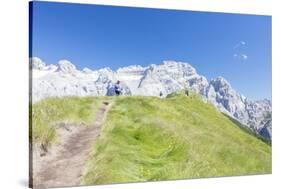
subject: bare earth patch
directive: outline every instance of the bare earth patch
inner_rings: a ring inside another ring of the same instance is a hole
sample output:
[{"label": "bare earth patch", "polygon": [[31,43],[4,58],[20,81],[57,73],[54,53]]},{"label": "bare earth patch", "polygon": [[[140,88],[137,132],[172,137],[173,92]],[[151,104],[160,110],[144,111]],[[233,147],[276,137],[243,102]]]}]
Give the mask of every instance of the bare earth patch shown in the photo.
[{"label": "bare earth patch", "polygon": [[78,126],[70,125],[64,125],[58,129],[58,133],[60,137],[60,143],[51,149],[46,155],[42,156],[42,152],[39,152],[38,147],[34,146],[33,159],[33,187],[36,188],[59,187],[66,186],[75,186],[80,185],[80,181],[85,162],[90,152],[91,148],[97,139],[100,133],[101,128],[106,117],[106,115],[110,107],[111,106],[109,102],[104,102],[98,110],[96,114],[96,120],[94,124],[89,126],[82,125]]}]

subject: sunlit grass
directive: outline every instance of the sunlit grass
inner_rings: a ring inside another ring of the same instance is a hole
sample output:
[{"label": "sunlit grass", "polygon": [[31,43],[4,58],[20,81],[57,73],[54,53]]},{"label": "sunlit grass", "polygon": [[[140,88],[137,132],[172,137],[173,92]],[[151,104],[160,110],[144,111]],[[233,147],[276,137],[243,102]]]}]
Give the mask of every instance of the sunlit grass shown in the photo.
[{"label": "sunlit grass", "polygon": [[83,179],[83,184],[98,184],[160,180],[208,177],[271,173],[271,147],[262,141],[239,128],[236,124],[227,117],[218,111],[213,105],[203,102],[199,96],[193,95],[187,97],[181,94],[177,94],[165,99],[154,97],[117,97],[111,109],[108,113],[107,119],[100,136],[97,142],[94,146],[85,168]]},{"label": "sunlit grass", "polygon": [[192,178],[271,173],[271,146],[242,129],[233,121],[221,113],[212,105],[203,101],[199,96],[192,94],[188,97],[180,93],[171,95],[167,98],[149,97],[127,97],[123,96],[117,97],[77,97],[49,98],[32,105],[32,142],[40,144],[52,144],[59,139],[53,124],[60,122],[65,122],[79,125],[81,122],[88,126],[95,121],[95,113],[104,101],[113,101],[112,106],[108,113],[106,121],[102,129],[101,134],[94,146],[85,166],[82,182],[86,184],[101,184],[127,182],[150,181]]}]

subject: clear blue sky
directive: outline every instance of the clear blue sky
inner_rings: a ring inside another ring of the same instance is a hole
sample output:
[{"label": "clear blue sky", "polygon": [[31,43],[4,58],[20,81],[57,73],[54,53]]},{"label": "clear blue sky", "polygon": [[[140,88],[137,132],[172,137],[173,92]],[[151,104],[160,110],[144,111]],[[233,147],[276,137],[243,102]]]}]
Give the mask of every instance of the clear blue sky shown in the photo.
[{"label": "clear blue sky", "polygon": [[192,66],[196,68],[198,73],[204,75],[209,80],[218,76],[224,76],[236,90],[251,99],[261,99],[266,98],[271,99],[271,17],[267,16],[199,12],[119,7],[41,2],[35,2],[33,9],[33,47],[32,56],[36,56],[49,64],[56,64],[59,59],[68,59],[80,69],[86,67],[93,69],[108,67],[114,70],[120,67],[134,64],[147,65],[152,63],[158,64],[165,60],[173,60],[189,62]]}]

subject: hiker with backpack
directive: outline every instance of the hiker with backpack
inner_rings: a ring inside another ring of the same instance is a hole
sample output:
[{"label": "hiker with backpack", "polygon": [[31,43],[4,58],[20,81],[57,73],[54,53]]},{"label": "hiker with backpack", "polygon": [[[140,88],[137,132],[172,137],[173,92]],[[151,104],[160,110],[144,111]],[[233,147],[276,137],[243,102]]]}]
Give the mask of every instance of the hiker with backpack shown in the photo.
[{"label": "hiker with backpack", "polygon": [[114,86],[114,90],[116,95],[117,96],[121,95],[122,91],[122,88],[120,84],[120,83],[119,79]]}]

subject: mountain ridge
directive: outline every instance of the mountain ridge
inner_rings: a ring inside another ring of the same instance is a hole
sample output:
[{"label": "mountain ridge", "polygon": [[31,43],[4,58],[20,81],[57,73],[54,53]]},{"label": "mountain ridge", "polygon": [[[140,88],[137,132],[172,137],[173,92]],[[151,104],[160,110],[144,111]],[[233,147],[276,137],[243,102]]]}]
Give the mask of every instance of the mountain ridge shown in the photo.
[{"label": "mountain ridge", "polygon": [[[160,92],[165,96],[172,93],[186,88],[203,96],[205,100],[210,102],[221,111],[236,119],[250,128],[255,132],[267,139],[271,140],[272,133],[271,114],[271,101],[267,99],[263,100],[252,101],[247,98],[236,91],[226,79],[220,76],[209,81],[203,76],[198,74],[195,68],[188,63],[169,60],[157,65],[153,64],[145,67],[138,65],[133,65],[120,68],[114,71],[109,68],[105,68],[94,70],[87,68],[79,70],[69,60],[60,60],[57,65],[47,65],[39,57],[33,57],[29,60],[32,65],[33,88],[32,93],[32,100],[35,102],[47,97],[56,96],[97,96],[114,95],[114,91],[113,86],[116,81],[120,80],[124,90],[123,91],[124,95],[159,96]],[[270,118],[266,117],[270,113]]]}]

